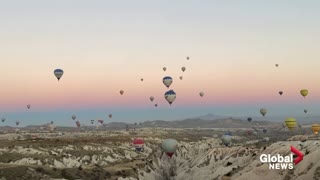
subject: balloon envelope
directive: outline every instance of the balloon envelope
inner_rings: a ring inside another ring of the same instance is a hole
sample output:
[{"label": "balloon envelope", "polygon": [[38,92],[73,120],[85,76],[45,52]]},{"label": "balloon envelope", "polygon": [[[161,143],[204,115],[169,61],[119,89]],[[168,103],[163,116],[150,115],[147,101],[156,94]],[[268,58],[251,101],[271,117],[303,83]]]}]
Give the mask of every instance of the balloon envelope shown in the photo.
[{"label": "balloon envelope", "polygon": [[279,91],[279,94],[282,95],[283,93],[283,91]]},{"label": "balloon envelope", "polygon": [[61,77],[62,77],[64,72],[63,71],[62,69],[55,69],[54,72],[55,77],[59,80],[57,81],[59,81]]},{"label": "balloon envelope", "polygon": [[174,139],[166,139],[162,142],[161,146],[163,151],[171,158],[172,156],[175,152],[177,147],[177,141]]},{"label": "balloon envelope", "polygon": [[261,107],[260,112],[262,115],[263,116],[265,116],[267,112],[267,109],[263,108],[262,109]]},{"label": "balloon envelope", "polygon": [[124,91],[122,90],[120,90],[120,94],[123,95],[124,93]]},{"label": "balloon envelope", "polygon": [[223,143],[227,146],[231,143],[231,136],[229,135],[223,135],[221,139]]},{"label": "balloon envelope", "polygon": [[301,91],[300,89],[300,94],[304,97],[306,97],[308,94],[308,90],[306,89],[302,89]]},{"label": "balloon envelope", "polygon": [[249,117],[248,119],[247,117],[248,122],[251,122],[252,120],[253,119]]},{"label": "balloon envelope", "polygon": [[164,96],[167,101],[170,105],[174,102],[176,98],[176,93],[172,90],[170,90],[166,92]]},{"label": "balloon envelope", "polygon": [[297,125],[296,119],[291,117],[290,117],[285,120],[285,124],[290,131],[291,129],[291,131],[295,129]]},{"label": "balloon envelope", "polygon": [[133,140],[133,145],[137,151],[141,151],[143,148],[144,144],[144,140],[141,138],[137,138]]},{"label": "balloon envelope", "polygon": [[166,71],[168,69],[165,67],[163,67],[163,71]]},{"label": "balloon envelope", "polygon": [[153,102],[154,98],[152,95],[150,98],[149,98],[151,102]]},{"label": "balloon envelope", "polygon": [[163,84],[168,88],[169,88],[173,81],[172,77],[168,76],[165,76],[163,79]]},{"label": "balloon envelope", "polygon": [[202,97],[205,95],[203,94],[205,93],[201,92],[198,94]]},{"label": "balloon envelope", "polygon": [[318,133],[320,129],[320,125],[318,124],[313,124],[312,127],[311,127],[314,134],[318,134]]}]

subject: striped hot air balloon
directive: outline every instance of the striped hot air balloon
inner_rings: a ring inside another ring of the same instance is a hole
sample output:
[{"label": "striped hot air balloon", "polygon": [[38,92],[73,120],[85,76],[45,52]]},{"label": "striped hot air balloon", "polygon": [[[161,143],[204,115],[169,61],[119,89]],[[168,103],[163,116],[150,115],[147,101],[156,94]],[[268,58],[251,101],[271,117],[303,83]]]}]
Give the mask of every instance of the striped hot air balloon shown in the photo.
[{"label": "striped hot air balloon", "polygon": [[314,134],[318,134],[318,133],[320,129],[320,125],[318,124],[313,124],[312,127],[311,127]]},{"label": "striped hot air balloon", "polygon": [[285,123],[288,129],[291,131],[295,129],[297,125],[296,119],[291,117],[290,117],[286,119]]},{"label": "striped hot air balloon", "polygon": [[135,147],[136,151],[142,151],[143,149],[144,144],[144,140],[141,138],[137,138],[133,140],[133,146]]}]

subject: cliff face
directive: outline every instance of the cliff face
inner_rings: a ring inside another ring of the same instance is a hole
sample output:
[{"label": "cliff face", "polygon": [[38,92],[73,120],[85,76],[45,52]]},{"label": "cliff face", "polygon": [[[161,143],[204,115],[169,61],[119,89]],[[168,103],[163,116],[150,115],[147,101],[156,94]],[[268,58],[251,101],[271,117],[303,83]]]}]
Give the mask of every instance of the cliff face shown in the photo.
[{"label": "cliff face", "polygon": [[[207,139],[207,141],[186,143],[187,142],[180,142],[176,155],[171,159],[164,155],[159,151],[155,154],[153,163],[146,168],[151,172],[145,174],[144,178],[140,177],[142,179],[173,179],[177,180],[220,179],[237,179],[241,180],[260,179],[264,180],[277,179],[298,179],[302,180],[319,179],[320,175],[320,144],[319,140],[309,140],[303,142],[299,141],[282,141],[274,143],[266,147],[258,148],[248,148],[241,146],[237,146],[225,147],[221,146],[219,140],[215,139]],[[265,163],[261,163],[259,158],[261,154],[269,154],[274,155],[279,154],[285,156],[290,154],[290,147],[291,145],[295,147],[305,154],[304,159],[299,164],[295,165],[293,170],[269,170],[269,166]],[[299,139],[300,138],[305,139],[305,137],[294,137]]]}]

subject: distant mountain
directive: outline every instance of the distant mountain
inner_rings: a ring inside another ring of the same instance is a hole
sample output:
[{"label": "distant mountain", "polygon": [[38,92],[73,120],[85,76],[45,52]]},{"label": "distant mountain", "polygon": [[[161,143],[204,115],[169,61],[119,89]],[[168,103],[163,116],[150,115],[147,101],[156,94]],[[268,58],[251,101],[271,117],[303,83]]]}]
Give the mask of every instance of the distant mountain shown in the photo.
[{"label": "distant mountain", "polygon": [[208,113],[208,114],[201,116],[199,116],[191,118],[189,119],[194,119],[209,120],[222,119],[227,118],[227,116],[213,115],[215,114]]}]

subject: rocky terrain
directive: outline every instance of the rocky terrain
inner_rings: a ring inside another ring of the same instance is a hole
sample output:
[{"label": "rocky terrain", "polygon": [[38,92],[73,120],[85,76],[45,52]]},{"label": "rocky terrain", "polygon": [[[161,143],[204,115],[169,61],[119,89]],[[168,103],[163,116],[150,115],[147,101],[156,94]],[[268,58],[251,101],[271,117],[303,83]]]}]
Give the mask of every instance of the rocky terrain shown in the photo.
[{"label": "rocky terrain", "polygon": [[[154,180],[189,180],[238,179],[242,180],[253,179],[295,179],[308,180],[320,178],[320,144],[318,136],[311,135],[308,130],[302,129],[293,133],[283,130],[269,129],[267,133],[259,132],[255,135],[246,135],[247,129],[232,129],[232,143],[228,148],[223,144],[220,138],[226,130],[206,129],[142,128],[135,131],[97,131],[75,132],[33,133],[25,132],[1,134],[0,137],[0,178],[9,180],[14,179],[91,179]],[[259,155],[264,153],[289,155],[290,151],[290,144],[302,151],[305,155],[304,160],[292,170],[269,170],[268,165],[260,162]],[[178,146],[176,154],[170,159],[159,146],[164,138],[174,138],[178,140]],[[145,141],[145,147],[143,152],[137,152],[131,144],[134,137],[142,137]]]}]

